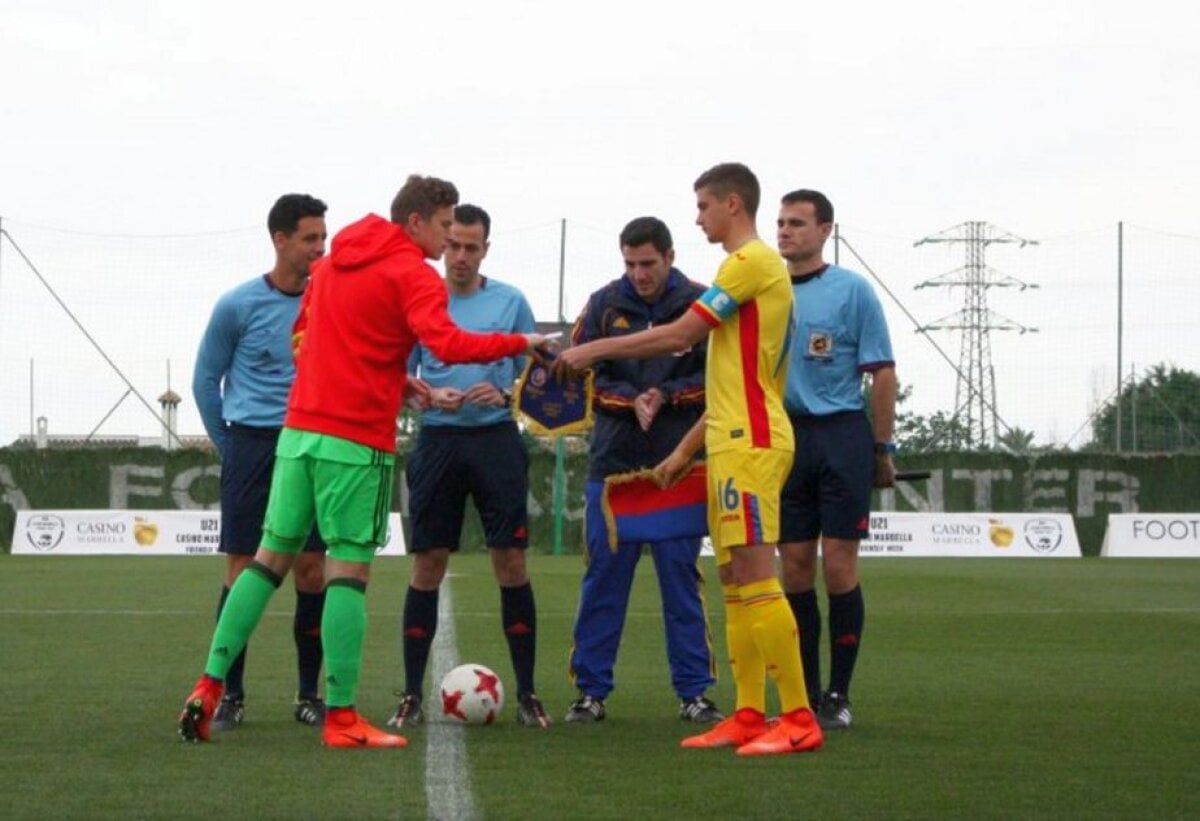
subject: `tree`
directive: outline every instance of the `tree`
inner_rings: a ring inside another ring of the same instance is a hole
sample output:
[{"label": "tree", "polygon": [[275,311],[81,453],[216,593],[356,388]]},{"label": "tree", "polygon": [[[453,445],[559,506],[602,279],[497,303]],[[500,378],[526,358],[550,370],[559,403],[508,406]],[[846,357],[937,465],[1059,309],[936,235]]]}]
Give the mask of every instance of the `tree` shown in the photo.
[{"label": "tree", "polygon": [[[1123,385],[1119,395],[1109,400],[1093,418],[1093,442],[1086,448],[1091,450],[1145,452],[1200,451],[1200,374],[1167,364],[1159,364],[1150,368],[1141,379],[1131,379]],[[1120,437],[1117,436],[1118,408],[1120,413]]]},{"label": "tree", "polygon": [[1015,454],[1024,454],[1034,449],[1034,442],[1035,434],[1019,427],[1013,427],[1000,434],[997,440],[997,446]]},{"label": "tree", "polygon": [[[897,393],[894,438],[898,448],[907,453],[963,450],[967,449],[969,432],[963,424],[944,411],[938,411],[931,415],[924,415],[903,409],[905,404],[912,396],[912,386],[900,384]],[[870,382],[864,378],[864,400],[870,408]]]},{"label": "tree", "polygon": [[960,420],[943,411],[938,411],[928,416],[898,410],[896,422],[896,439],[898,446],[908,453],[914,453],[938,451],[956,451],[969,449],[969,430]]}]

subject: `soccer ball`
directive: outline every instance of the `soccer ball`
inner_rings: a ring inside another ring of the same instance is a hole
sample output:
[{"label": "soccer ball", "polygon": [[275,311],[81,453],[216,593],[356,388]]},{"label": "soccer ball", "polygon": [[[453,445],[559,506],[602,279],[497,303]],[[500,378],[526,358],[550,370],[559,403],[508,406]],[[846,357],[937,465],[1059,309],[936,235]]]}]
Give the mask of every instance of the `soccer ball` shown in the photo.
[{"label": "soccer ball", "polygon": [[441,698],[442,714],[453,721],[465,724],[491,724],[503,708],[504,700],[504,689],[500,678],[488,667],[477,664],[465,664],[455,668],[445,675],[441,684]]}]

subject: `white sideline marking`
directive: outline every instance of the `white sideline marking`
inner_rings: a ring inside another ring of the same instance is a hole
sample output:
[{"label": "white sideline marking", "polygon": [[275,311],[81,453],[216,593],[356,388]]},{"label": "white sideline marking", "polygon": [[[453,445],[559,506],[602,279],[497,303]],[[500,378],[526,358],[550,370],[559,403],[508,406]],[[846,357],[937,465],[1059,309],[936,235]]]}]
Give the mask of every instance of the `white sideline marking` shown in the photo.
[{"label": "white sideline marking", "polygon": [[72,616],[77,615],[108,615],[131,616],[193,616],[202,612],[197,610],[185,610],[181,609],[163,610],[109,609],[63,609],[5,608],[0,610],[0,615]]},{"label": "white sideline marking", "polygon": [[[1200,613],[1200,607],[1147,607],[1143,608],[1055,608],[1014,610],[1010,609],[986,611],[950,611],[943,609],[925,611],[909,609],[893,611],[875,610],[890,616],[939,615],[960,615],[983,616],[993,615],[1010,616],[1102,614],[1143,614]],[[134,616],[139,617],[162,616],[190,616],[210,614],[210,610],[181,609],[173,610],[104,609],[32,608],[0,608],[0,615],[13,616],[25,615],[46,616]],[[661,615],[661,611],[630,608],[628,617],[657,617]],[[495,612],[475,611],[465,611],[458,614],[465,617],[495,617]],[[293,614],[289,612],[266,612],[264,618],[293,618]],[[439,643],[438,636],[434,637],[434,663]],[[438,635],[442,633],[441,620],[441,608],[439,604],[439,624]],[[456,665],[452,664],[442,669],[442,676]],[[392,615],[392,611],[379,611],[381,615]],[[443,582],[442,596],[448,587]],[[440,683],[440,677],[433,680]]]},{"label": "white sideline marking", "polygon": [[478,818],[472,792],[462,726],[441,720],[434,708],[440,703],[439,685],[443,677],[458,664],[457,649],[450,580],[446,578],[440,588],[437,629],[431,649],[432,686],[425,712],[427,735],[425,784],[428,818],[437,821],[467,821]]},{"label": "white sideline marking", "polygon": [[[139,617],[156,616],[190,616],[211,614],[212,610],[178,609],[146,610],[130,609],[40,609],[0,608],[0,615],[74,616],[78,615],[99,616],[134,616]],[[294,615],[289,612],[268,612],[263,614],[263,618],[282,618],[293,619]]]}]

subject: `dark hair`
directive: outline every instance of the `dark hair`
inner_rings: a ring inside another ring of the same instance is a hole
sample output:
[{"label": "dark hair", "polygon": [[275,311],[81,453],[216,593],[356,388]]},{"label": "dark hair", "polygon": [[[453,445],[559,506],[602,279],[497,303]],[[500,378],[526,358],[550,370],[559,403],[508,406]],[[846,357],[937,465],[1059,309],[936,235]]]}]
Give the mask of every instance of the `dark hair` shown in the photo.
[{"label": "dark hair", "polygon": [[722,163],[711,168],[698,177],[694,184],[695,191],[705,188],[720,198],[734,193],[742,200],[744,208],[750,217],[755,218],[760,200],[760,187],[757,178],[748,167],[740,163]]},{"label": "dark hair", "polygon": [[307,194],[285,194],[274,203],[268,215],[268,226],[269,234],[273,237],[275,233],[282,232],[289,237],[296,232],[301,219],[307,217],[323,217],[327,209],[326,203]]},{"label": "dark hair", "polygon": [[781,203],[789,205],[801,202],[812,204],[815,212],[818,224],[826,224],[834,222],[834,209],[832,204],[826,196],[818,191],[806,189],[798,189],[785,194],[781,199]]},{"label": "dark hair", "polygon": [[439,208],[455,206],[458,202],[458,191],[452,183],[433,177],[425,177],[414,174],[409,176],[395,197],[391,205],[391,221],[396,224],[404,225],[411,214],[415,213],[427,221]]},{"label": "dark hair", "polygon": [[635,247],[649,243],[661,254],[665,254],[674,248],[671,234],[665,223],[656,217],[645,216],[634,219],[627,224],[620,234],[619,242],[621,247]]},{"label": "dark hair", "polygon": [[490,236],[491,219],[488,213],[480,207],[472,204],[463,204],[457,206],[454,210],[453,220],[463,225],[470,225],[483,224],[483,237],[486,242]]}]

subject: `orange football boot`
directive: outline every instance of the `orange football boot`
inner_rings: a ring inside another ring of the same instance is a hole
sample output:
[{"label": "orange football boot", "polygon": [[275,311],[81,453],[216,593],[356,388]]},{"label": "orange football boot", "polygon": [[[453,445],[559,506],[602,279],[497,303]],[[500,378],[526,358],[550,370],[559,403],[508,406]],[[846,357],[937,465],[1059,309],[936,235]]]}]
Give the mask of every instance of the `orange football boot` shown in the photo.
[{"label": "orange football boot", "polygon": [[197,682],[192,693],[188,697],[178,720],[178,731],[182,740],[196,742],[210,740],[212,719],[223,692],[223,682],[205,674]]},{"label": "orange football boot", "polygon": [[406,738],[379,730],[373,726],[352,708],[330,708],[327,712],[323,728],[322,739],[323,746],[340,748],[363,747],[405,747],[408,743]]},{"label": "orange football boot", "polygon": [[742,708],[736,711],[734,715],[721,721],[706,732],[685,738],[681,742],[681,748],[701,748],[740,747],[768,732],[769,728],[764,715],[756,710],[749,708]]},{"label": "orange football boot", "polygon": [[781,716],[777,724],[765,733],[741,746],[736,751],[738,756],[773,755],[819,750],[823,743],[823,733],[811,709],[801,708]]}]

